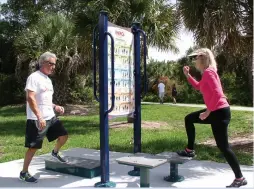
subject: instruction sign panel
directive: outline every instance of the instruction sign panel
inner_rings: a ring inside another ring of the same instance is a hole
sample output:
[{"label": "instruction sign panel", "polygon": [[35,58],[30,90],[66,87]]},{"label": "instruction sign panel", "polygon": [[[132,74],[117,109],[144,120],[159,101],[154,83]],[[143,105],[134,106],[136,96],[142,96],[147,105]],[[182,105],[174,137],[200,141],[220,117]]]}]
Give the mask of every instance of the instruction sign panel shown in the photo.
[{"label": "instruction sign panel", "polygon": [[[134,67],[133,60],[134,62],[133,53],[133,35],[130,28],[126,28],[120,27],[109,22],[108,25],[108,32],[112,35],[114,39],[115,51],[114,53],[115,57],[114,67],[115,77],[115,106],[112,112],[109,113],[109,117],[110,119],[121,116],[126,116],[133,113],[135,108],[134,93],[134,74],[133,76]],[[112,99],[111,89],[112,85],[111,80],[111,43],[109,38],[108,40],[108,83],[108,87],[109,85],[108,92],[108,107],[111,108],[111,97]]]}]

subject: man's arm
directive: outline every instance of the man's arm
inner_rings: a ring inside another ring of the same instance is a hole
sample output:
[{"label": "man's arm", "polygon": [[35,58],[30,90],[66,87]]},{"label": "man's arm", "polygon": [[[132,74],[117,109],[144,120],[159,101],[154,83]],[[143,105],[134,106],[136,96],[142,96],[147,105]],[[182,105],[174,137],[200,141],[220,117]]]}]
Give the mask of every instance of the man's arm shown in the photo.
[{"label": "man's arm", "polygon": [[27,90],[26,95],[27,101],[31,109],[36,116],[38,120],[42,119],[42,116],[40,111],[39,110],[36,100],[36,94],[35,92],[28,89]]},{"label": "man's arm", "polygon": [[55,111],[61,114],[63,114],[65,110],[64,111],[64,107],[54,104],[52,104],[52,106],[54,110]]}]

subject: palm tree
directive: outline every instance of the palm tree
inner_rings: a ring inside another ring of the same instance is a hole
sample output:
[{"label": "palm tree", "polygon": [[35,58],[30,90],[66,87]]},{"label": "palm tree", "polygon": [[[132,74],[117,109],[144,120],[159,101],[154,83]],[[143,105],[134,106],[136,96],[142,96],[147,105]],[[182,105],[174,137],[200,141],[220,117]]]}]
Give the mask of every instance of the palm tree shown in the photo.
[{"label": "palm tree", "polygon": [[[147,40],[148,46],[154,46],[161,50],[171,50],[177,52],[178,50],[175,44],[174,40],[178,32],[180,25],[179,20],[173,6],[169,5],[166,0],[160,0],[156,1],[152,0],[140,0],[136,1],[130,0],[114,0],[110,1],[102,0],[88,2],[85,7],[80,6],[80,11],[75,16],[77,22],[77,26],[78,30],[82,36],[86,39],[91,41],[92,37],[92,30],[97,23],[99,11],[103,9],[107,11],[109,16],[109,21],[120,26],[127,27],[131,27],[131,24],[135,21],[140,22],[142,29],[146,32],[147,36]],[[156,79],[160,76],[164,70],[162,69],[159,74],[151,73],[156,75],[151,80],[149,79],[150,82]],[[87,44],[87,48],[90,48],[89,41]]]},{"label": "palm tree", "polygon": [[178,32],[180,28],[180,23],[176,13],[172,5],[167,4],[167,0],[140,0],[136,1],[130,0],[122,1],[124,0],[114,0],[110,1],[102,0],[95,1],[90,1],[83,10],[80,9],[81,12],[76,15],[77,25],[85,36],[91,35],[92,29],[97,23],[98,13],[101,9],[108,11],[109,17],[109,21],[115,24],[125,27],[131,27],[131,24],[135,21],[141,22],[142,29],[146,32],[147,36],[147,41],[149,46],[154,46],[161,50],[171,50],[177,53],[178,49],[175,45],[174,41]]},{"label": "palm tree", "polygon": [[16,75],[22,83],[28,74],[27,70],[28,71],[32,71],[36,63],[38,58],[42,53],[46,51],[50,51],[56,54],[58,58],[57,63],[55,74],[53,77],[53,80],[55,84],[55,95],[57,103],[65,103],[68,95],[68,89],[69,91],[68,83],[73,73],[76,73],[79,67],[84,64],[84,59],[81,54],[78,50],[78,44],[79,36],[75,35],[75,24],[66,17],[60,14],[56,14],[54,15],[46,15],[36,24],[32,25],[27,29],[22,31],[15,41],[15,45],[18,56],[17,58],[18,60],[16,68]]},{"label": "palm tree", "polygon": [[[80,72],[85,70],[87,74],[91,67],[91,57],[92,31],[94,27],[98,22],[98,12],[103,9],[109,12],[109,20],[118,25],[126,27],[130,27],[133,21],[137,21],[141,22],[142,28],[148,35],[147,41],[149,46],[155,46],[161,50],[170,50],[177,51],[174,41],[179,28],[179,20],[174,9],[171,5],[167,4],[167,0],[135,0],[89,0],[85,1],[73,0],[67,0],[23,1],[14,0],[9,1],[2,13],[8,21],[14,20],[21,24],[25,29],[19,34],[19,37],[14,41],[18,56],[18,64],[16,68],[16,74],[23,81],[27,74],[27,70],[38,57],[41,52],[50,49],[55,52],[59,56],[64,58],[66,53],[71,57],[78,54],[80,58],[80,63],[70,68],[64,66],[64,69],[74,70],[78,67],[89,69],[79,69]],[[51,12],[58,13],[57,20],[65,19],[67,23],[57,22],[54,24],[60,24],[59,27],[45,22],[54,23],[53,18],[46,21],[45,20]],[[60,57],[59,68],[59,73],[69,76],[65,71],[61,69],[65,59]],[[60,34],[63,26],[66,33]],[[67,38],[67,28],[71,32]],[[74,32],[80,33],[78,36],[72,33]],[[70,19],[76,21],[72,24]],[[71,25],[65,28],[64,25]],[[58,100],[63,100],[66,98],[62,98]],[[69,43],[72,39],[73,43]],[[55,77],[55,81],[59,80]],[[25,6],[26,4],[30,6]],[[67,15],[68,19],[65,17]]]},{"label": "palm tree", "polygon": [[186,28],[193,32],[198,45],[207,47],[215,50],[216,51],[223,52],[231,62],[238,57],[245,57],[247,61],[245,65],[248,72],[249,80],[249,87],[252,88],[252,48],[253,34],[252,30],[253,26],[253,1],[249,0],[181,0],[177,0],[177,10]]}]

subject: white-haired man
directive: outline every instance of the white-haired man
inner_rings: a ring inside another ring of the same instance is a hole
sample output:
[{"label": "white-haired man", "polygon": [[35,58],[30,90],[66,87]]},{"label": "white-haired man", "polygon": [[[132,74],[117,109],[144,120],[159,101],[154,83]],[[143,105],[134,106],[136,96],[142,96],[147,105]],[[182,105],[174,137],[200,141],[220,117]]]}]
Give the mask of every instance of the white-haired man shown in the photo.
[{"label": "white-haired man", "polygon": [[68,138],[68,134],[66,130],[63,126],[60,120],[57,119],[55,115],[55,111],[61,114],[65,113],[64,112],[64,108],[60,106],[53,104],[53,92],[54,92],[52,83],[48,75],[52,74],[54,71],[57,59],[55,54],[49,52],[45,52],[40,56],[39,61],[39,70],[38,70],[30,75],[27,80],[25,89],[26,93],[27,105],[26,109],[27,117],[26,128],[25,145],[28,149],[25,155],[23,169],[20,173],[20,180],[27,182],[37,182],[37,179],[30,175],[28,171],[28,168],[33,157],[36,151],[42,147],[43,140],[46,136],[49,142],[51,142],[57,139],[55,147],[51,153],[54,158],[59,161],[64,163],[65,161],[58,153],[61,147],[64,145]]}]

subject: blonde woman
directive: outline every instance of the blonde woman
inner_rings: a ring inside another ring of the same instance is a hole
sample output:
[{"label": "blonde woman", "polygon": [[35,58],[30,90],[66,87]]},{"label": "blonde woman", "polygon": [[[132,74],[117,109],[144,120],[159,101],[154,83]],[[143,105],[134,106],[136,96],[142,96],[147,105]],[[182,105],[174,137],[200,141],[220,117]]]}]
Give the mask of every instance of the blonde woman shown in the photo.
[{"label": "blonde woman", "polygon": [[235,175],[235,178],[232,184],[226,187],[239,187],[247,184],[246,180],[243,176],[237,159],[235,155],[229,146],[228,139],[228,127],[231,117],[230,107],[224,94],[222,88],[221,84],[220,79],[217,73],[217,67],[215,59],[213,54],[210,50],[206,48],[202,48],[195,51],[188,56],[192,57],[195,61],[195,65],[196,69],[200,71],[202,75],[202,79],[198,82],[191,76],[189,72],[190,68],[186,66],[182,69],[188,81],[196,90],[200,90],[207,108],[206,109],[191,113],[185,117],[185,126],[187,134],[188,140],[188,144],[186,148],[182,151],[177,151],[178,155],[182,156],[193,157],[195,156],[194,146],[195,138],[195,130],[194,123],[211,124],[212,130],[217,146],[223,154],[233,171]]}]

